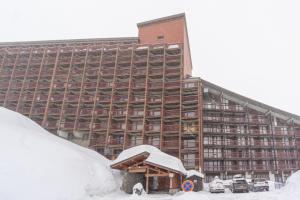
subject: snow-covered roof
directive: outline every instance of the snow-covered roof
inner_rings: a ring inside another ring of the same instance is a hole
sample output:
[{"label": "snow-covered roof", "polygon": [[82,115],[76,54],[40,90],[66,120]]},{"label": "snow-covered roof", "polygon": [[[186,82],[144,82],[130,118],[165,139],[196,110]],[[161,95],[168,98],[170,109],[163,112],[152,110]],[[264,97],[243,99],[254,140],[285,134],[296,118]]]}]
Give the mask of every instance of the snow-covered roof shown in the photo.
[{"label": "snow-covered roof", "polygon": [[161,151],[157,148],[153,146],[149,145],[140,145],[125,150],[121,152],[117,158],[113,161],[112,160],[112,165],[119,163],[139,155],[143,155],[141,154],[146,153],[150,154],[147,157],[144,162],[151,164],[157,165],[174,171],[179,172],[184,175],[188,178],[193,176],[197,176],[203,178],[204,176],[201,172],[194,170],[186,170],[183,165],[180,159],[165,153]]},{"label": "snow-covered roof", "polygon": [[187,178],[194,176],[197,176],[203,178],[204,178],[204,173],[203,175],[200,171],[192,170],[188,170],[186,175],[186,179]]},{"label": "snow-covered roof", "polygon": [[122,162],[131,158],[138,155],[145,153],[149,153],[149,155],[145,160],[144,162],[151,164],[158,165],[165,168],[179,172],[186,176],[187,172],[182,163],[180,159],[177,158],[167,154],[161,151],[157,148],[153,146],[149,145],[140,145],[125,150],[121,152],[117,158],[113,161],[112,160],[112,165],[114,165],[120,162]]}]

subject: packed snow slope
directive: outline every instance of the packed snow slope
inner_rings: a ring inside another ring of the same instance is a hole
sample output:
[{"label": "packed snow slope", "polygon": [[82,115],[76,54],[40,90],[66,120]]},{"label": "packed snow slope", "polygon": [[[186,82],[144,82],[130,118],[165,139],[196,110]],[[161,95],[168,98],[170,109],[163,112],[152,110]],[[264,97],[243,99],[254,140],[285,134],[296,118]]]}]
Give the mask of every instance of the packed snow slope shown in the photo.
[{"label": "packed snow slope", "polygon": [[89,199],[98,196],[102,196],[116,189],[118,184],[115,182],[113,174],[109,166],[111,162],[94,151],[79,146],[53,135],[45,130],[37,124],[29,119],[17,113],[1,107],[0,109],[0,199],[7,200],[76,200]]}]

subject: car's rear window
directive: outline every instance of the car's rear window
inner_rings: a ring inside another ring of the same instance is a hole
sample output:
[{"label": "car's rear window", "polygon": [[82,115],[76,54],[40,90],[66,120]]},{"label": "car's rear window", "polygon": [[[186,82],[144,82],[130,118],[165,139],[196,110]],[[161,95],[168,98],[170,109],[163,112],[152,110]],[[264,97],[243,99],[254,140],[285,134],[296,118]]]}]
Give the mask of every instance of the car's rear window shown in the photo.
[{"label": "car's rear window", "polygon": [[254,182],[265,182],[267,180],[263,179],[255,179]]},{"label": "car's rear window", "polygon": [[236,183],[241,184],[243,184],[248,183],[244,180],[236,180]]}]

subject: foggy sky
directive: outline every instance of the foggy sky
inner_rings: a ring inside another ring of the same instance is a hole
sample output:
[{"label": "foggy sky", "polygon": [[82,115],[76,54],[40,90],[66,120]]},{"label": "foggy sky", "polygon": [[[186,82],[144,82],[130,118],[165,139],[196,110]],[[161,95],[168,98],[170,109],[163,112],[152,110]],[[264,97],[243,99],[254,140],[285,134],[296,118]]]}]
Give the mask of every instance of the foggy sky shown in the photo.
[{"label": "foggy sky", "polygon": [[36,40],[69,39],[92,38],[137,36],[137,30],[136,23],[148,20],[184,12],[186,13],[193,65],[193,74],[227,89],[289,112],[300,115],[300,94],[299,90],[300,80],[300,1],[276,0],[192,0],[153,0],[149,1],[135,0],[87,0],[83,1],[69,0],[51,0],[46,1],[36,0],[8,0],[10,1],[0,0],[0,42]]}]

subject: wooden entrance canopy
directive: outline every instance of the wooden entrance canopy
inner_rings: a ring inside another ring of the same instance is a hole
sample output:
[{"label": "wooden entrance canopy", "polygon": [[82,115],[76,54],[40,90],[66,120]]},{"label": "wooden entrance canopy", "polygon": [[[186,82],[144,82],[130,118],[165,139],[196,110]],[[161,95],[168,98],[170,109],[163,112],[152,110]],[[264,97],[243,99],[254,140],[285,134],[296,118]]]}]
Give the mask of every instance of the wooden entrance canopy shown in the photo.
[{"label": "wooden entrance canopy", "polygon": [[174,189],[179,189],[181,184],[182,177],[185,176],[182,172],[162,166],[158,164],[154,163],[152,163],[146,160],[150,154],[147,152],[143,152],[138,154],[111,165],[111,168],[126,171],[130,173],[143,173],[146,179],[146,192],[149,193],[149,178],[152,177],[158,177],[158,179],[161,177],[169,178],[169,190]]}]

